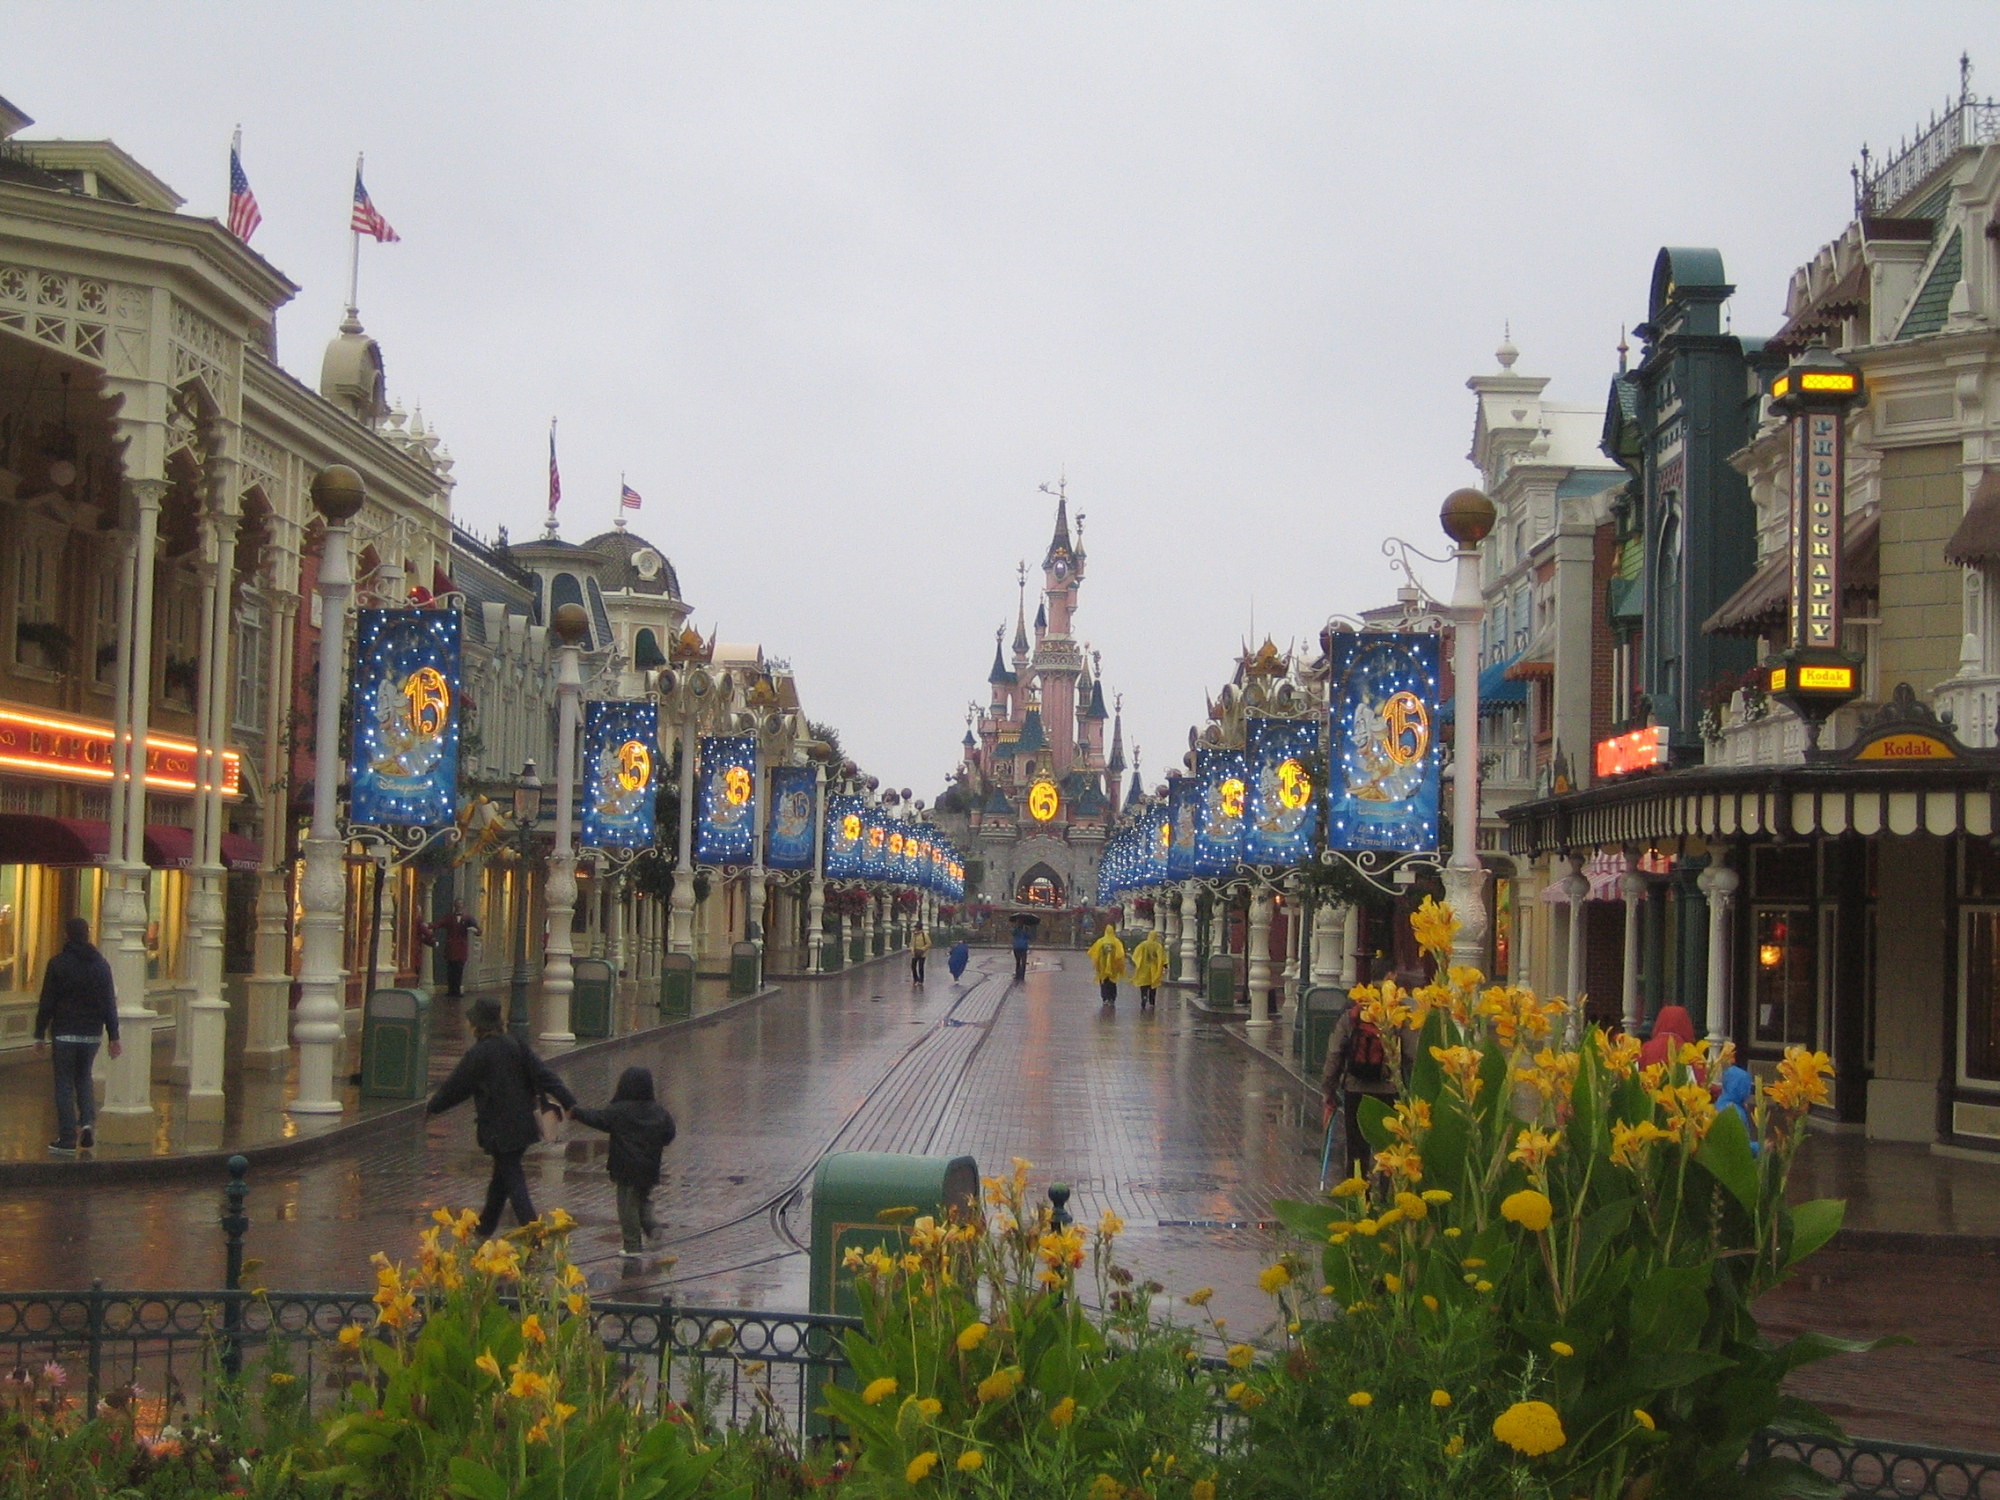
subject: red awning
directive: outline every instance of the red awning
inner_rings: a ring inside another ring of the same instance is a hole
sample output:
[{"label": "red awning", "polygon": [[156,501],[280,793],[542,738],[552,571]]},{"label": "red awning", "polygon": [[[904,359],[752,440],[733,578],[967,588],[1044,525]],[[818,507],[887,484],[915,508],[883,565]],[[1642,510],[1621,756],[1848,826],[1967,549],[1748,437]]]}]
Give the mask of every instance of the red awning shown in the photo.
[{"label": "red awning", "polygon": [[146,863],[154,868],[187,869],[193,866],[193,829],[175,826],[147,824],[144,833]]},{"label": "red awning", "polygon": [[0,814],[0,864],[31,864],[61,867],[95,866],[104,864],[109,846],[109,828],[105,822],[23,814]]},{"label": "red awning", "polygon": [[243,835],[225,832],[222,836],[222,862],[230,871],[245,872],[256,872],[262,869],[263,851],[259,840]]}]

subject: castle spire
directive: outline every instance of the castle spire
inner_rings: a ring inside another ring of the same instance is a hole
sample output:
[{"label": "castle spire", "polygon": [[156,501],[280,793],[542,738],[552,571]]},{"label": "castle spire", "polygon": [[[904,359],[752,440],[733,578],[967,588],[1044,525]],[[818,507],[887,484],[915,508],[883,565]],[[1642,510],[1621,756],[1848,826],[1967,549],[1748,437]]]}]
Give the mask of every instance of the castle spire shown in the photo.
[{"label": "castle spire", "polygon": [[[1122,742],[1122,694],[1116,696],[1113,720],[1114,725],[1111,748],[1104,767],[1115,785],[1116,775],[1125,769],[1126,764]],[[1100,689],[1094,704],[1101,713],[1102,699]]]},{"label": "castle spire", "polygon": [[1066,477],[1061,477],[1053,488],[1045,483],[1040,486],[1043,493],[1054,495],[1058,501],[1053,537],[1043,563],[1044,570],[1052,568],[1059,556],[1066,561],[1075,555],[1075,548],[1072,542],[1068,520],[1066,500]]},{"label": "castle spire", "polygon": [[994,684],[1010,683],[1015,680],[1014,675],[1006,666],[1002,654],[1002,642],[1004,638],[1004,624],[996,628],[995,656],[989,675],[989,683]]},{"label": "castle spire", "polygon": [[1018,563],[1019,585],[1019,596],[1017,602],[1017,626],[1013,644],[1013,650],[1017,656],[1025,656],[1029,648],[1025,619],[1025,561]]}]

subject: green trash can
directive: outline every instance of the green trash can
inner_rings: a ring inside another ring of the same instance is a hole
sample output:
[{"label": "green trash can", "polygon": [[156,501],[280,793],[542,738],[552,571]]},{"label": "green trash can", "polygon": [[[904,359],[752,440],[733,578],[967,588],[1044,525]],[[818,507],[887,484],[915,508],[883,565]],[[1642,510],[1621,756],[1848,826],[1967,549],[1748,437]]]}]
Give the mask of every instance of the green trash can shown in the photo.
[{"label": "green trash can", "polygon": [[418,1099],[427,1096],[429,1085],[429,994],[416,989],[377,989],[368,999],[363,1018],[361,1093],[365,1098]]},{"label": "green trash can", "polygon": [[760,983],[761,962],[757,943],[743,939],[732,944],[730,964],[730,995],[734,998],[741,998],[755,993]]},{"label": "green trash can", "polygon": [[820,951],[820,968],[823,973],[837,973],[844,967],[846,960],[846,953],[837,927],[831,931],[823,933]]},{"label": "green trash can", "polygon": [[1317,1078],[1321,1075],[1331,1034],[1350,1001],[1348,996],[1336,986],[1315,986],[1307,989],[1301,1001],[1299,1022],[1294,1031],[1303,1037],[1301,1059],[1302,1067],[1308,1077]]},{"label": "green trash can", "polygon": [[662,954],[659,1009],[663,1021],[690,1018],[693,1012],[695,976],[695,960],[693,954],[679,953]]},{"label": "green trash can", "polygon": [[917,1216],[942,1217],[947,1209],[976,1210],[981,1185],[974,1158],[852,1152],[829,1155],[821,1161],[814,1175],[809,1300],[811,1312],[859,1315],[852,1272],[843,1272],[840,1262],[848,1248],[901,1247],[904,1233]]},{"label": "green trash can", "polygon": [[571,1000],[571,1032],[580,1039],[604,1039],[612,1034],[613,971],[609,963],[601,959],[584,958],[573,960],[573,990]]},{"label": "green trash can", "polygon": [[849,948],[849,961],[858,964],[868,957],[869,938],[865,929],[857,929],[850,939]]},{"label": "green trash can", "polygon": [[1209,956],[1206,980],[1205,997],[1208,1007],[1220,1009],[1232,1008],[1235,1003],[1235,982],[1236,974],[1235,955],[1227,953],[1216,953]]}]

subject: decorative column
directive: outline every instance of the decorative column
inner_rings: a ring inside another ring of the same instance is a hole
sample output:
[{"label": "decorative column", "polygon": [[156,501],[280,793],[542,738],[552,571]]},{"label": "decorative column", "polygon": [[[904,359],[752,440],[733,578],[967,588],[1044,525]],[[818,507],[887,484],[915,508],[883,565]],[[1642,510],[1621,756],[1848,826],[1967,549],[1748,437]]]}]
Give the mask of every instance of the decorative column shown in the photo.
[{"label": "decorative column", "polygon": [[1199,890],[1197,883],[1191,880],[1181,887],[1180,904],[1181,922],[1179,954],[1180,958],[1180,983],[1193,984],[1197,983],[1199,956],[1198,952],[1199,918],[1198,912]]},{"label": "decorative column", "polygon": [[1340,984],[1347,989],[1372,981],[1373,976],[1362,964],[1367,955],[1363,951],[1365,920],[1361,905],[1353,904],[1347,908],[1343,931]]},{"label": "decorative column", "polygon": [[629,978],[628,966],[626,877],[621,874],[612,877],[606,882],[609,894],[607,957],[616,981]]},{"label": "decorative column", "polygon": [[1250,894],[1248,914],[1247,959],[1248,966],[1247,981],[1251,1006],[1249,1026],[1260,1028],[1270,1025],[1269,994],[1272,978],[1269,943],[1272,909],[1271,894],[1260,885]]},{"label": "decorative column", "polygon": [[1156,911],[1163,914],[1161,943],[1167,955],[1178,955],[1181,924],[1179,894],[1176,888],[1169,886],[1157,887],[1154,894]]},{"label": "decorative column", "polygon": [[1284,903],[1286,960],[1282,980],[1288,998],[1295,1008],[1304,983],[1301,965],[1304,925],[1304,902],[1295,894]]},{"label": "decorative column", "polygon": [[1495,525],[1497,513],[1492,501],[1477,489],[1457,489],[1445,500],[1440,517],[1443,528],[1455,545],[1456,570],[1451,612],[1455,628],[1454,651],[1455,722],[1453,808],[1453,851],[1443,879],[1458,928],[1451,955],[1452,964],[1485,969],[1488,917],[1485,908],[1486,873],[1477,854],[1479,811],[1479,639],[1484,606],[1479,577],[1478,547]]},{"label": "decorative column", "polygon": [[1620,879],[1619,886],[1625,909],[1622,984],[1622,1015],[1624,1030],[1636,1036],[1643,1020],[1640,1007],[1639,982],[1641,944],[1641,911],[1647,892],[1645,877],[1629,869]]},{"label": "decorative column", "polygon": [[746,938],[756,945],[759,958],[760,981],[767,946],[765,940],[766,872],[764,861],[764,847],[766,820],[766,770],[764,758],[764,722],[759,722],[753,741],[752,760],[752,860],[746,881]]},{"label": "decorative column", "polygon": [[1343,913],[1334,903],[1320,903],[1314,915],[1311,954],[1311,985],[1315,987],[1333,987],[1339,983],[1341,966],[1340,958],[1341,938],[1344,926]]},{"label": "decorative column", "polygon": [[545,1044],[572,1045],[576,1039],[571,1027],[570,1004],[573,991],[573,922],[577,891],[575,851],[572,838],[577,734],[581,685],[579,644],[588,632],[588,619],[581,605],[565,604],[555,610],[552,625],[560,643],[557,678],[556,827],[545,891],[547,934],[542,986],[546,1030],[540,1036]]},{"label": "decorative column", "polygon": [[113,966],[122,1040],[121,1056],[106,1067],[106,1093],[96,1132],[105,1143],[139,1143],[152,1137],[155,1114],[151,1100],[152,1030],[157,1019],[146,1003],[147,959],[144,940],[148,921],[143,836],[146,819],[145,765],[152,678],[152,614],[160,505],[170,486],[163,478],[131,482],[136,518],[134,550],[127,562],[130,587],[121,587],[117,702],[122,705],[122,739],[114,735],[112,815],[108,853],[117,887],[106,905],[116,904],[115,948],[106,955]]},{"label": "decorative column", "polygon": [[824,836],[826,781],[826,768],[823,761],[815,763],[814,808],[814,841],[813,862],[807,907],[807,931],[808,971],[815,974],[821,972],[824,940],[823,924],[825,900],[824,857]]},{"label": "decorative column", "polygon": [[341,952],[345,889],[343,850],[337,818],[338,724],[346,677],[346,612],[352,584],[349,560],[349,525],[365,499],[362,476],[344,465],[332,465],[314,479],[311,498],[326,522],[318,585],[323,607],[318,647],[319,677],[315,732],[315,780],[311,829],[305,844],[301,896],[300,998],[293,1030],[299,1049],[297,1094],[287,1108],[299,1113],[340,1113],[344,1106],[334,1091],[337,1063],[345,1042]]},{"label": "decorative column", "polygon": [[288,1023],[291,979],[289,971],[291,906],[286,873],[290,815],[288,799],[277,790],[288,783],[287,737],[292,699],[291,665],[299,597],[290,591],[273,594],[266,681],[264,786],[270,790],[263,816],[263,842],[254,945],[254,972],[246,983],[248,1012],[243,1066],[261,1071],[283,1071],[289,1063]]},{"label": "decorative column", "polygon": [[1741,881],[1737,872],[1722,863],[1719,850],[1698,878],[1697,885],[1708,903],[1707,978],[1708,1042],[1711,1078],[1717,1069],[1724,1044],[1732,1038],[1734,1024],[1729,939],[1730,916],[1734,895]]},{"label": "decorative column", "polygon": [[677,858],[670,901],[668,946],[671,953],[692,954],[694,950],[694,872],[692,858],[693,797],[696,773],[697,739],[693,717],[687,704],[681,706],[681,745]]},{"label": "decorative column", "polygon": [[[203,702],[199,705],[195,850],[197,891],[202,910],[196,929],[195,991],[189,1005],[190,1059],[188,1118],[195,1121],[221,1121],[224,1116],[224,1068],[228,1007],[224,992],[224,946],[228,868],[222,852],[224,751],[232,675],[234,609],[232,601],[239,516],[226,508],[213,517],[215,550],[210,577],[204,582],[204,619],[207,627],[200,681]],[[235,489],[235,464],[225,459],[222,476],[226,494]]]}]

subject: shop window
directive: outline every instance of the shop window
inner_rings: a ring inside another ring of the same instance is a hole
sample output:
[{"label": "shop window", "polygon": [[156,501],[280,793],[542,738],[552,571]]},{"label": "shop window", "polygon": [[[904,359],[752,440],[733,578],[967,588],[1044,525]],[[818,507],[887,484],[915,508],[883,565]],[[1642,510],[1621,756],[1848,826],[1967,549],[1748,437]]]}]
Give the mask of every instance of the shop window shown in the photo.
[{"label": "shop window", "polygon": [[232,698],[234,728],[241,731],[260,735],[265,729],[267,611],[261,597],[246,593],[237,612],[233,646],[234,680]]},{"label": "shop window", "polygon": [[1813,845],[1794,843],[1780,846],[1765,845],[1754,848],[1753,896],[1757,899],[1811,901],[1815,894],[1815,862]]},{"label": "shop window", "polygon": [[1996,851],[1986,839],[1965,838],[1959,841],[1962,854],[1960,894],[1966,900],[2000,902],[2000,851]]},{"label": "shop window", "polygon": [[163,703],[191,711],[195,704],[201,669],[199,645],[200,596],[195,589],[177,585],[167,591],[163,622],[163,638],[155,655],[160,665],[160,692]]},{"label": "shop window", "polygon": [[2000,908],[1961,908],[1963,994],[1961,1009],[1961,1082],[2000,1084]]},{"label": "shop window", "polygon": [[1816,944],[1811,908],[1758,906],[1753,909],[1752,1044],[1760,1048],[1776,1049],[1795,1044],[1814,1047],[1817,1041]]},{"label": "shop window", "polygon": [[118,657],[118,597],[122,569],[109,566],[108,562],[97,570],[93,586],[94,656],[93,660],[94,682],[108,687],[114,683]]},{"label": "shop window", "polygon": [[17,991],[27,988],[19,971],[21,955],[21,912],[20,908],[23,867],[16,865],[0,866],[0,991]]},{"label": "shop window", "polygon": [[15,664],[39,672],[60,672],[67,667],[71,641],[58,618],[57,598],[61,580],[62,539],[59,535],[33,529],[20,538],[15,577]]}]

